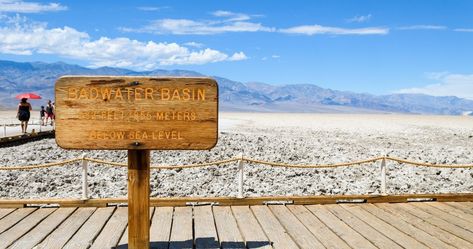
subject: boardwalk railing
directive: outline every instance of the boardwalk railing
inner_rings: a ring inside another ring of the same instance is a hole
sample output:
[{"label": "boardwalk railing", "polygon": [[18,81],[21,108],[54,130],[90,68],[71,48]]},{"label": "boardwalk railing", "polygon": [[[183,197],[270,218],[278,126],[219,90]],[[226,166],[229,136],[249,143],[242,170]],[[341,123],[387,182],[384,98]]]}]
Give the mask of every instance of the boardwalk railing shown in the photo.
[{"label": "boardwalk railing", "polygon": [[[196,168],[227,164],[237,162],[238,168],[238,198],[244,198],[244,162],[265,165],[271,167],[296,168],[303,169],[312,169],[333,168],[359,166],[359,165],[381,161],[380,166],[380,191],[381,195],[387,195],[386,186],[386,172],[387,170],[386,161],[391,161],[403,164],[407,164],[419,167],[444,168],[458,169],[459,168],[473,168],[473,164],[435,164],[422,162],[418,162],[387,156],[377,157],[369,159],[357,161],[331,164],[318,164],[310,165],[292,164],[259,160],[245,157],[241,154],[237,157],[222,160],[203,163],[182,165],[154,165],[149,168],[154,170],[175,169]],[[126,167],[127,163],[121,163],[90,158],[87,158],[85,153],[80,158],[74,158],[58,162],[34,165],[16,166],[0,166],[0,171],[29,170],[61,166],[76,162],[82,162],[82,200],[89,200],[88,191],[88,164],[89,162],[116,167]]]},{"label": "boardwalk railing", "polygon": [[[2,130],[1,135],[2,133],[2,137],[8,137],[7,127],[17,127],[21,129],[21,125],[19,121],[11,121],[9,122],[3,122],[3,124],[1,124]],[[38,125],[38,130],[34,131],[37,132],[42,132],[43,126],[45,127],[48,125],[44,124],[40,119],[38,119],[33,118],[29,120],[28,125]],[[55,125],[55,122],[53,122],[53,125]]]}]

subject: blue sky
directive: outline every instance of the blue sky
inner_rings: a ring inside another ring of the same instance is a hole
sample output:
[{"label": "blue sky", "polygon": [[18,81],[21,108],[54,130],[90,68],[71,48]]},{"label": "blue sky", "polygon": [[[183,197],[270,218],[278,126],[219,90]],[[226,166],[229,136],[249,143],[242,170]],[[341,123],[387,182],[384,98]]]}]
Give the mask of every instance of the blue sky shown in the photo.
[{"label": "blue sky", "polygon": [[308,83],[334,89],[383,94],[396,92],[423,93],[434,95],[453,95],[473,99],[473,1],[178,1],[38,1],[0,0],[0,59],[20,61],[62,61],[91,67],[106,66],[124,67],[136,70],[149,70],[158,68],[194,70],[209,75],[216,75],[243,82],[254,81],[276,84]]}]

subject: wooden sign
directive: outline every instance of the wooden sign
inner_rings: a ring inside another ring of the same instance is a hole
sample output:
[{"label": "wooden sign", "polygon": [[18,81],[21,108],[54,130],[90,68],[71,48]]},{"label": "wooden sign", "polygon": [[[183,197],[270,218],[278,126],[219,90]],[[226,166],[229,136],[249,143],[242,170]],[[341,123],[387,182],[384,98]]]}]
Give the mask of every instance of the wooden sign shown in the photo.
[{"label": "wooden sign", "polygon": [[210,149],[216,145],[218,133],[218,87],[216,81],[210,78],[133,77],[117,76],[65,76],[58,79],[55,86],[56,112],[56,141],[59,146],[66,149],[126,149],[130,150],[157,149]]}]

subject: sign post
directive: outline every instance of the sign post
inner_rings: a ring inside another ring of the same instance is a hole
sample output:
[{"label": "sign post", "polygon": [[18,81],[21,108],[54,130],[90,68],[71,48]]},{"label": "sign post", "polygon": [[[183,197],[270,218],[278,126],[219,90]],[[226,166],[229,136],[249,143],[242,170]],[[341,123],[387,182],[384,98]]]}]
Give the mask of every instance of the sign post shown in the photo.
[{"label": "sign post", "polygon": [[149,219],[149,201],[150,181],[149,183],[150,175],[150,150],[129,150],[128,153],[128,227],[129,231],[128,244],[128,248],[149,248],[149,230],[150,226]]},{"label": "sign post", "polygon": [[168,77],[102,76],[64,76],[57,80],[55,87],[56,109],[56,143],[64,149],[85,149],[128,150],[128,225],[129,235],[128,248],[134,249],[149,248],[149,236],[150,154],[150,150],[206,150],[214,147],[218,138],[218,87],[216,81],[210,78],[195,77],[183,78]]}]

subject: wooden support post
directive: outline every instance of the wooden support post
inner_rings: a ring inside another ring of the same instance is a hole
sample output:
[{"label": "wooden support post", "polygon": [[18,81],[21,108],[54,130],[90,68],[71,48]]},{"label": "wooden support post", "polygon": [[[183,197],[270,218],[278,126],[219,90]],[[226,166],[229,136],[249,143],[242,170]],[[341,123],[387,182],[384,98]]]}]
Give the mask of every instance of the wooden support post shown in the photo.
[{"label": "wooden support post", "polygon": [[149,196],[150,192],[150,150],[128,150],[128,227],[129,231],[128,236],[128,248],[133,249],[141,249],[150,247],[150,233],[149,210],[150,200]]},{"label": "wooden support post", "polygon": [[87,160],[85,160],[86,155],[85,152],[82,156],[82,200],[87,200],[88,198],[88,178],[87,180],[88,174],[88,164]]},{"label": "wooden support post", "polygon": [[243,154],[240,154],[239,156],[240,160],[238,160],[238,165],[239,173],[238,180],[239,178],[238,198],[244,198],[243,190],[244,178],[244,173],[243,162],[242,157],[243,159]]}]

